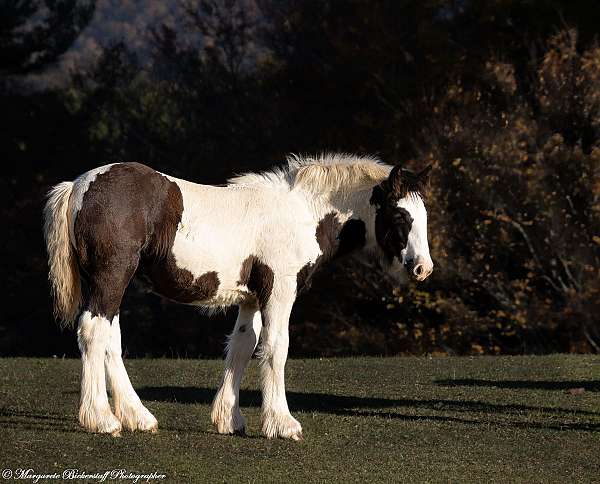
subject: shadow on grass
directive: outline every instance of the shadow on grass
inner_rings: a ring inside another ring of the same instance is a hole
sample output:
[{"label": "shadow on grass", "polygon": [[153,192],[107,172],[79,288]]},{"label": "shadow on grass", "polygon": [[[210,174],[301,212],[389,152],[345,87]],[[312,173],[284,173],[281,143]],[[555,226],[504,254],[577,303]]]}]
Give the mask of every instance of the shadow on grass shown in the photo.
[{"label": "shadow on grass", "polygon": [[68,418],[54,415],[43,414],[7,408],[2,408],[0,411],[0,426],[4,429],[11,428],[17,430],[53,431],[72,432],[80,431],[74,421]]},{"label": "shadow on grass", "polygon": [[[558,423],[554,420],[550,422],[512,421],[491,421],[475,417],[470,419],[445,415],[408,415],[394,411],[377,411],[392,408],[408,408],[439,412],[452,412],[508,415],[526,417],[528,412],[533,412],[537,418],[544,416],[539,413],[544,413],[548,416],[562,416],[571,420],[576,416],[593,416],[600,417],[600,413],[581,410],[509,404],[498,404],[479,401],[446,400],[438,399],[396,399],[337,395],[318,393],[288,392],[286,392],[290,408],[297,411],[327,413],[341,416],[374,417],[409,420],[430,420],[477,424],[489,424],[508,425],[517,427],[562,430],[571,430],[600,431],[600,422],[580,422]],[[164,386],[166,387],[145,387],[138,389],[138,394],[143,400],[170,402],[184,404],[211,404],[217,390],[209,388]],[[253,390],[242,390],[240,394],[240,406],[245,407],[259,407],[261,400],[260,392]]]},{"label": "shadow on grass", "polygon": [[8,408],[2,408],[0,411],[0,417],[18,417],[26,419],[30,418],[38,420],[43,420],[64,421],[68,420],[67,418],[55,415],[44,414],[40,414],[21,410],[16,410]]},{"label": "shadow on grass", "polygon": [[591,392],[600,392],[600,381],[573,381],[519,380],[492,380],[470,379],[445,379],[434,381],[437,385],[449,387],[465,386],[488,387],[494,387],[504,389],[523,389],[546,390],[566,390],[578,388],[582,388]]}]

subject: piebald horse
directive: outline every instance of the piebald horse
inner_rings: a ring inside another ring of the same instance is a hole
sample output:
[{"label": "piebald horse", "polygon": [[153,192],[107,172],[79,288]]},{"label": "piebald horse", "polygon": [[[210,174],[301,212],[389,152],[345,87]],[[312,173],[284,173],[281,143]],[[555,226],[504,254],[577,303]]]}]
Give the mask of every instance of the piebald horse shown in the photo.
[{"label": "piebald horse", "polygon": [[[124,291],[135,274],[156,293],[176,302],[207,307],[239,306],[237,321],[227,343],[224,376],[212,406],[211,420],[220,434],[244,433],[246,424],[239,407],[239,387],[245,369],[260,339],[259,354],[262,384],[262,431],[267,437],[302,438],[302,427],[289,411],[285,393],[284,370],[288,352],[288,327],[290,313],[297,294],[307,287],[314,272],[329,260],[357,251],[373,255],[401,282],[408,276],[422,282],[433,270],[427,239],[427,215],[421,194],[431,167],[417,173],[384,164],[374,158],[330,153],[316,158],[292,156],[282,168],[259,174],[251,173],[231,179],[226,186],[201,185],[166,175],[139,163],[114,163],[88,171],[73,181],[59,183],[50,191],[44,214],[44,228],[56,317],[66,325],[77,321],[77,335],[82,361],[79,423],[90,432],[118,434],[121,429],[155,431],[159,424],[134,391],[122,360],[119,310]],[[110,383],[114,412],[108,400],[106,381]]]}]

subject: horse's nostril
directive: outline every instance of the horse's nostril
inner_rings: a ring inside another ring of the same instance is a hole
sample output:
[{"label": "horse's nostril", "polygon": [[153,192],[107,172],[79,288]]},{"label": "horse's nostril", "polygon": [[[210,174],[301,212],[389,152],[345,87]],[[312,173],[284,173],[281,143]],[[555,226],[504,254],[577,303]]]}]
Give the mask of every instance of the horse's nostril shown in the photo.
[{"label": "horse's nostril", "polygon": [[418,276],[422,275],[424,270],[423,265],[419,264],[414,269],[414,273],[417,277]]}]

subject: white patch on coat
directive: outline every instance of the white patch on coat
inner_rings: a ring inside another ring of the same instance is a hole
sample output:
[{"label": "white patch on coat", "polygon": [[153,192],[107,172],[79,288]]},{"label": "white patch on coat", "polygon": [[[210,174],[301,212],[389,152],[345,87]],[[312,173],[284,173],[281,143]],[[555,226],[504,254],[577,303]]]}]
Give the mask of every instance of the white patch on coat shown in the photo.
[{"label": "white patch on coat", "polygon": [[408,211],[413,219],[411,230],[409,234],[407,246],[402,252],[403,260],[419,260],[429,265],[433,266],[430,255],[429,250],[427,230],[427,213],[422,198],[417,194],[410,194],[399,200],[398,207],[403,208]]},{"label": "white patch on coat", "polygon": [[179,186],[183,199],[184,209],[172,250],[178,268],[189,270],[196,279],[210,270],[218,272],[219,284],[216,296],[196,304],[209,307],[251,303],[252,296],[246,287],[239,285],[240,270],[245,259],[252,254],[272,269],[276,277],[296,278],[298,271],[308,262],[314,263],[321,254],[315,235],[316,226],[327,213],[336,212],[340,225],[352,217],[362,219],[367,227],[367,243],[374,239],[374,212],[368,203],[372,188],[388,176],[391,168],[373,158],[334,154],[315,158],[289,157],[285,167],[259,174],[253,173],[235,177],[225,188],[197,184],[165,175]]},{"label": "white patch on coat", "polygon": [[[262,186],[239,186],[217,187],[198,185],[170,177],[180,188],[183,198],[184,209],[172,250],[178,268],[189,270],[197,278],[209,271],[217,271],[220,286],[215,297],[206,301],[197,301],[200,306],[228,306],[245,302],[252,303],[252,296],[247,287],[239,284],[242,265],[248,256],[255,256],[271,268],[276,276],[296,277],[297,273],[306,262],[316,260],[320,252],[315,237],[315,228],[318,221],[308,206],[303,192],[291,190],[280,185],[275,190]],[[230,207],[239,207],[235,211]]]}]

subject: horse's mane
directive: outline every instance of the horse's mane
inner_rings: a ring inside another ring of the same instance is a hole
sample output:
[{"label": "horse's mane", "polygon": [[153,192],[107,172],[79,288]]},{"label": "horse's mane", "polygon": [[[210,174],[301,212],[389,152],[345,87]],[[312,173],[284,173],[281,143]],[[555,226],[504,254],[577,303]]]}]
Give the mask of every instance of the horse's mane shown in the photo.
[{"label": "horse's mane", "polygon": [[385,164],[376,158],[369,156],[362,156],[340,153],[324,153],[316,157],[297,155],[288,156],[284,165],[265,172],[257,173],[247,173],[228,180],[228,185],[283,185],[290,189],[298,187],[311,191],[320,192],[347,190],[356,190],[379,183],[389,175],[391,166]]}]

